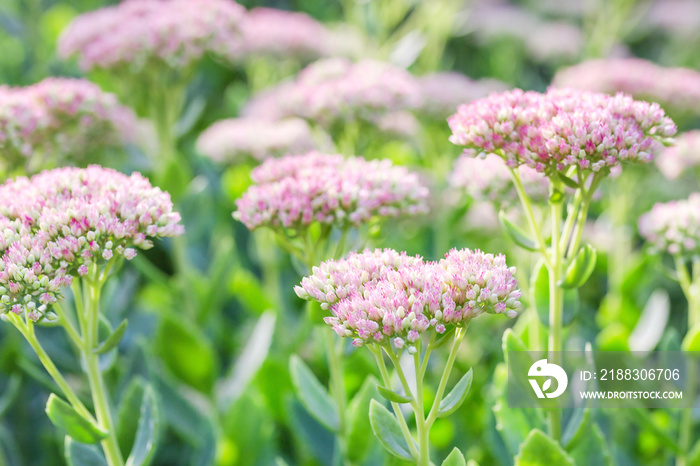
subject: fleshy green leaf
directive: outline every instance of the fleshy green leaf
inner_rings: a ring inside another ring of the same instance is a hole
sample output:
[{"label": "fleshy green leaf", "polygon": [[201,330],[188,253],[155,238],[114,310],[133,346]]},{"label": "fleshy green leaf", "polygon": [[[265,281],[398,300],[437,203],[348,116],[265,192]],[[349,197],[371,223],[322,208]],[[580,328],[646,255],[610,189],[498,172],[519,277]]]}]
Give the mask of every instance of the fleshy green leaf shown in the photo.
[{"label": "fleshy green leaf", "polygon": [[407,403],[411,402],[412,398],[404,395],[401,395],[378,384],[377,389],[380,395],[386,399],[398,403]]},{"label": "fleshy green leaf", "polygon": [[52,393],[49,397],[46,406],[46,412],[52,423],[56,426],[66,431],[70,437],[79,442],[87,444],[97,443],[108,436],[108,432],[96,425],[90,420],[85,418],[81,415],[70,405]]},{"label": "fleshy green leaf", "polygon": [[561,466],[575,466],[573,459],[551,438],[539,429],[533,429],[521,445],[519,453],[515,458],[515,466],[550,466],[554,465]]},{"label": "fleshy green leaf", "polygon": [[372,376],[368,376],[359,390],[348,405],[347,430],[347,450],[348,460],[354,463],[361,463],[367,454],[372,444],[373,436],[367,434],[372,429],[367,415],[371,400],[378,396],[377,385],[377,380]]},{"label": "fleshy green leaf", "polygon": [[570,455],[577,465],[592,464],[603,466],[613,466],[612,458],[604,437],[597,424],[593,422],[587,422],[581,434],[581,438],[577,441],[575,447],[569,450]]},{"label": "fleshy green leaf", "polygon": [[697,325],[689,330],[685,338],[683,339],[681,347],[683,351],[692,352],[696,352],[700,351],[700,325]]},{"label": "fleshy green leaf", "polygon": [[185,320],[176,318],[172,316],[163,317],[157,333],[155,344],[158,354],[166,365],[176,377],[202,392],[210,392],[214,382],[217,378],[218,366],[216,353],[211,343],[197,326],[187,324]]},{"label": "fleshy green leaf", "polygon": [[442,466],[466,466],[466,462],[462,453],[456,446],[442,463]]},{"label": "fleshy green leaf", "polygon": [[130,452],[134,444],[136,433],[138,428],[140,409],[144,395],[146,384],[142,377],[134,377],[124,391],[121,397],[116,418],[116,432],[119,445],[122,452],[125,457]]},{"label": "fleshy green leaf", "polygon": [[562,181],[563,184],[572,189],[577,189],[579,188],[579,184],[575,181],[562,173],[557,173],[558,177],[560,181]]},{"label": "fleshy green leaf", "polygon": [[568,267],[564,278],[559,285],[563,288],[578,288],[585,284],[592,274],[594,270],[597,258],[597,251],[589,244],[585,244],[580,249]]},{"label": "fleshy green leaf", "polygon": [[228,284],[229,291],[236,297],[247,311],[259,315],[270,309],[276,309],[270,297],[265,291],[259,279],[252,273],[246,269],[237,267],[232,274]]},{"label": "fleshy green leaf", "polygon": [[[531,281],[531,291],[533,299],[533,303],[536,309],[539,318],[543,325],[549,327],[549,272],[543,261],[539,261],[536,266]],[[578,313],[579,305],[578,293],[577,289],[564,289],[563,318],[563,325],[569,325]]]},{"label": "fleshy green leaf", "polygon": [[152,460],[157,447],[160,423],[157,403],[154,391],[149,384],[144,390],[137,431],[132,450],[126,462],[126,466],[146,466],[150,464]]},{"label": "fleshy green leaf", "polygon": [[494,386],[496,397],[496,402],[493,407],[494,416],[497,423],[496,428],[504,442],[508,450],[508,454],[504,455],[509,459],[517,454],[519,447],[533,428],[546,429],[546,424],[543,418],[542,409],[536,408],[511,408],[508,403],[508,371],[505,364],[499,364],[494,373]]},{"label": "fleshy green leaf", "polygon": [[64,450],[65,459],[68,466],[109,466],[105,458],[97,446],[84,444],[76,441],[69,436],[66,436]]},{"label": "fleshy green leaf", "polygon": [[456,329],[456,327],[452,327],[452,328],[448,330],[437,340],[433,343],[432,348],[434,350],[439,348],[443,346],[450,341]]},{"label": "fleshy green leaf", "polygon": [[104,354],[115,348],[119,343],[122,339],[127,329],[128,323],[127,319],[124,319],[116,329],[93,351],[97,354]]},{"label": "fleshy green leaf", "polygon": [[440,417],[447,417],[459,408],[466,398],[471,386],[473,378],[473,370],[470,368],[447,395],[441,400],[437,416]]},{"label": "fleshy green leaf", "polygon": [[536,244],[523,230],[508,219],[503,211],[499,211],[499,221],[503,230],[510,239],[519,246],[530,251],[535,251],[538,249]]},{"label": "fleshy green leaf", "polygon": [[397,420],[384,406],[375,400],[370,401],[369,416],[372,430],[377,438],[387,451],[401,459],[408,461],[413,461],[410,451]]},{"label": "fleshy green leaf", "polygon": [[337,408],[327,390],[318,380],[302,360],[297,355],[293,355],[290,359],[290,372],[295,390],[300,400],[309,413],[321,423],[329,429],[335,432],[339,430],[340,423]]},{"label": "fleshy green leaf", "polygon": [[590,409],[586,407],[577,407],[572,409],[572,413],[562,434],[561,442],[564,447],[568,447],[577,443],[582,432],[590,421]]}]

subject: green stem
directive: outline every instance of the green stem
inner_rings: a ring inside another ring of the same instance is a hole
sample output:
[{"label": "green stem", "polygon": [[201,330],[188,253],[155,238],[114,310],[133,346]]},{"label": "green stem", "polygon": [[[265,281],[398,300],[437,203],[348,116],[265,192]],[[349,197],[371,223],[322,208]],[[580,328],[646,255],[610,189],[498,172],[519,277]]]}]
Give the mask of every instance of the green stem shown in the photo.
[{"label": "green stem", "polygon": [[330,371],[330,386],[332,394],[338,409],[340,425],[338,435],[338,440],[342,457],[347,459],[347,442],[345,437],[347,433],[347,425],[346,408],[347,402],[346,393],[343,375],[342,340],[340,342],[340,346],[336,347],[335,337],[333,333],[328,331],[323,331],[328,364]]},{"label": "green stem", "polygon": [[543,238],[533,212],[532,207],[532,203],[529,197],[525,191],[519,176],[517,169],[511,169],[510,172],[520,200],[526,216],[531,232],[535,237],[537,241],[538,249],[548,266],[549,264],[549,257],[547,253],[546,244]]},{"label": "green stem", "polygon": [[[562,214],[562,202],[550,204],[551,213],[552,241],[549,274],[549,324],[550,330],[548,344],[549,360],[556,364],[560,364],[560,351],[562,351],[563,313],[563,290],[558,284],[562,277],[563,257],[560,241],[560,225]],[[550,434],[555,440],[559,440],[561,433],[561,414],[559,408],[552,408],[548,413]],[[557,185],[552,187],[557,190]]]},{"label": "green stem", "polygon": [[[689,407],[684,409],[681,418],[679,429],[679,445],[681,452],[676,457],[676,466],[689,466],[688,457],[692,446],[693,418],[693,414],[694,408]],[[695,396],[695,388],[697,375],[696,372],[696,360],[689,360],[687,367],[687,383],[685,389],[689,399],[693,400]]]},{"label": "green stem", "polygon": [[418,466],[429,466],[430,460],[429,431],[429,427],[426,422],[423,399],[423,378],[421,372],[420,350],[414,354],[414,368],[416,384],[416,400],[415,415],[419,449]]},{"label": "green stem", "polygon": [[448,380],[456,359],[461,342],[466,332],[466,327],[458,327],[455,331],[455,333],[452,347],[450,352],[442,375],[438,387],[432,406],[426,421],[429,430],[437,417],[440,403],[442,400],[447,384]]},{"label": "green stem", "polygon": [[[395,402],[390,402],[391,405],[398,421],[403,435],[413,458],[417,458],[418,456],[414,441],[402,412],[399,404]],[[382,355],[380,348],[373,345],[367,345],[374,356],[381,374],[383,383],[387,389],[391,389],[391,380]],[[412,396],[410,390],[408,390],[404,387],[407,396]],[[393,355],[393,351],[389,350],[390,356]],[[413,399],[411,403],[415,404],[415,399]]]},{"label": "green stem", "polygon": [[85,304],[87,331],[82,350],[82,354],[85,364],[98,422],[108,432],[108,436],[101,442],[109,466],[123,466],[124,462],[117,440],[115,426],[112,415],[108,395],[99,364],[99,355],[93,351],[98,346],[99,314],[99,307],[101,284],[94,279],[90,281],[84,279],[84,288],[89,291],[88,300]]},{"label": "green stem", "polygon": [[[700,258],[694,258],[692,265],[692,273],[689,273],[688,268],[683,258],[679,255],[674,257],[678,280],[688,302],[688,333],[700,320],[700,292],[699,284],[695,282],[700,278]],[[693,418],[693,408],[689,407],[684,410],[681,416],[679,428],[679,443],[680,451],[676,457],[676,466],[688,466],[688,455],[692,446]],[[689,399],[694,399],[697,379],[696,368],[696,361],[689,360],[687,367],[687,382],[684,397],[686,392]]]},{"label": "green stem", "polygon": [[35,352],[45,369],[56,383],[75,410],[84,417],[91,420],[95,420],[93,416],[80,400],[53,362],[36,337],[34,330],[33,323],[29,320],[26,324],[21,317],[11,312],[6,314],[10,322],[17,328],[27,341]]}]

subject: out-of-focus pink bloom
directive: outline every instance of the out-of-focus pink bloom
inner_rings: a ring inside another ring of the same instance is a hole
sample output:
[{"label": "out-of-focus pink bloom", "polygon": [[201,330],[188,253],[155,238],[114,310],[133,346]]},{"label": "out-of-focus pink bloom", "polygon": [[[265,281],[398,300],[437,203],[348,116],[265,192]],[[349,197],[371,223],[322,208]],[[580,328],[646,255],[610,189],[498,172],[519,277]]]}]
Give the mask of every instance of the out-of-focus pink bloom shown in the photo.
[{"label": "out-of-focus pink bloom", "polygon": [[420,129],[420,123],[413,114],[407,111],[397,111],[382,116],[376,120],[376,127],[383,135],[400,139],[409,140],[415,139],[419,133]]},{"label": "out-of-focus pink bloom", "polygon": [[262,227],[304,229],[313,222],[344,227],[361,225],[376,217],[392,217],[422,213],[426,211],[427,190],[418,180],[417,175],[408,171],[405,167],[395,166],[388,160],[376,160],[368,161],[359,157],[345,158],[339,155],[330,155],[313,152],[304,155],[291,155],[276,159],[268,159],[250,173],[255,184],[236,202],[237,208],[233,215],[250,229]]},{"label": "out-of-focus pink bloom", "polygon": [[241,53],[240,25],[245,9],[232,0],[126,0],[121,3],[78,16],[59,37],[58,52],[63,57],[79,55],[81,67],[86,71],[94,68],[113,69],[117,68],[130,72],[138,72],[153,63],[171,68],[184,68],[199,60],[206,52],[227,60],[235,60]]},{"label": "out-of-focus pink bloom", "polygon": [[244,17],[241,23],[243,57],[270,56],[282,59],[294,58],[304,61],[309,61],[329,54],[329,33],[323,25],[304,13],[292,12],[270,8],[259,7],[251,10]]},{"label": "out-of-focus pink bloom", "polygon": [[292,115],[287,102],[295,88],[295,83],[292,81],[284,81],[253,96],[244,106],[241,112],[241,117],[252,118],[262,120],[275,121]]},{"label": "out-of-focus pink bloom", "polygon": [[672,255],[682,255],[687,256],[700,254],[700,193],[691,193],[689,199],[655,204],[651,211],[643,215],[639,221],[639,233],[658,250],[662,252],[667,252]]},{"label": "out-of-focus pink bloom", "polygon": [[580,28],[570,23],[559,21],[557,22],[544,22],[534,29],[528,37],[526,44],[528,51],[536,61],[544,62],[562,59],[569,60],[576,59],[579,55],[583,48],[584,42],[584,35]]},{"label": "out-of-focus pink bloom", "polygon": [[697,167],[700,163],[700,130],[695,130],[684,133],[677,137],[674,145],[664,149],[656,159],[656,163],[659,169],[665,177],[671,180],[678,178],[686,169]]},{"label": "out-of-focus pink bloom", "polygon": [[665,107],[695,113],[700,113],[700,72],[685,68],[665,68],[648,61],[636,58],[591,60],[559,71],[553,79],[553,85],[559,87],[568,87],[583,90],[608,93],[624,92],[638,98],[644,98],[658,102]]},{"label": "out-of-focus pink bloom", "polygon": [[648,25],[666,30],[672,34],[697,35],[700,25],[700,4],[695,0],[656,0],[650,5],[645,16],[644,20]]},{"label": "out-of-focus pink bloom", "polygon": [[265,99],[250,105],[245,112],[249,116],[258,116],[262,114],[274,115],[278,118],[284,116],[295,116],[304,118],[326,127],[351,121],[362,121],[375,122],[384,115],[399,111],[417,108],[421,102],[419,89],[416,80],[410,73],[386,63],[373,60],[364,60],[354,63],[344,58],[330,58],[317,61],[301,71],[296,81],[292,84],[284,83],[282,87],[267,91]]},{"label": "out-of-focus pink bloom", "polygon": [[12,170],[21,166],[32,172],[47,166],[71,163],[83,163],[88,156],[107,148],[119,146],[134,139],[136,119],[132,111],[121,105],[113,94],[104,92],[96,85],[86,80],[62,78],[48,78],[32,86],[12,88],[0,86],[0,152],[6,169]]},{"label": "out-of-focus pink bloom", "polygon": [[[475,158],[468,155],[463,155],[456,161],[454,169],[450,177],[450,185],[454,188],[462,190],[473,199],[487,201],[500,204],[507,204],[517,201],[517,193],[514,187],[510,171],[502,159],[496,155],[490,154],[483,158]],[[541,173],[526,165],[521,165],[518,169],[519,176],[527,194],[535,201],[542,201],[548,199],[548,179]]]},{"label": "out-of-focus pink bloom", "polygon": [[489,93],[507,90],[505,84],[493,79],[472,80],[467,76],[457,72],[439,72],[417,78],[423,105],[416,111],[420,114],[436,119],[443,120],[456,111],[459,106],[486,97]]},{"label": "out-of-focus pink bloom", "polygon": [[[475,4],[467,25],[469,31],[474,33],[478,41],[482,43],[491,43],[502,37],[508,37],[519,41],[523,47],[536,61],[554,61],[562,59],[571,59],[578,56],[584,46],[584,38],[581,29],[572,23],[563,21],[546,21],[535,14],[511,3],[495,1],[496,2],[479,2]],[[557,5],[560,10],[562,5]]]},{"label": "out-of-focus pink bloom", "polygon": [[29,315],[37,318],[53,303],[62,298],[62,289],[70,284],[74,276],[87,274],[93,265],[99,265],[114,257],[134,258],[135,248],[147,249],[155,238],[180,235],[183,231],[179,214],[173,211],[169,194],[151,186],[147,179],[137,173],[128,176],[99,166],[91,166],[85,169],[63,168],[43,172],[30,178],[20,177],[0,185],[0,299],[4,311],[27,311]]},{"label": "out-of-focus pink bloom", "polygon": [[509,166],[527,165],[541,172],[563,171],[572,166],[577,166],[584,170],[598,171],[612,168],[623,162],[648,163],[661,148],[663,142],[675,134],[676,126],[658,105],[636,100],[622,94],[610,95],[566,89],[550,89],[544,94],[516,89],[461,106],[456,114],[447,119],[453,133],[450,139],[455,144],[465,146],[472,155],[495,153],[503,158]]},{"label": "out-of-focus pink bloom", "polygon": [[361,254],[353,253],[345,259],[324,262],[318,267],[314,267],[312,275],[303,279],[301,286],[294,288],[300,298],[317,300],[332,315],[323,319],[340,336],[353,338],[353,345],[358,346],[374,343],[392,342],[399,349],[405,346],[409,352],[415,352],[415,345],[422,333],[432,328],[439,333],[445,332],[448,325],[460,325],[483,313],[497,313],[512,317],[516,316],[521,294],[514,277],[515,269],[507,266],[503,255],[486,254],[478,250],[452,249],[441,261],[429,262],[389,250],[366,251]]},{"label": "out-of-focus pink bloom", "polygon": [[197,150],[213,160],[222,163],[233,163],[251,159],[259,161],[269,157],[277,157],[290,153],[303,153],[316,148],[309,126],[304,120],[296,119],[287,119],[274,122],[250,118],[238,118],[218,121],[203,132],[197,140]]}]

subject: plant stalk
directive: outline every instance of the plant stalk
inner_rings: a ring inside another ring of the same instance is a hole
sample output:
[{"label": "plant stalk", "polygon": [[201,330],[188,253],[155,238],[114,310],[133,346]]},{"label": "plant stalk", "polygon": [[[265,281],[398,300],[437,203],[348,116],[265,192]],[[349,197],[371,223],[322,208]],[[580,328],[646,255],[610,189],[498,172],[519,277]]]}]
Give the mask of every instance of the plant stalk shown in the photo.
[{"label": "plant stalk", "polygon": [[88,294],[88,299],[84,306],[86,314],[87,331],[84,337],[84,345],[81,350],[87,373],[98,423],[108,431],[108,435],[101,443],[107,461],[110,466],[124,466],[124,461],[117,440],[115,426],[112,415],[108,394],[99,364],[99,355],[94,351],[99,344],[98,336],[99,324],[99,307],[101,284],[95,280],[85,280],[83,285]]}]

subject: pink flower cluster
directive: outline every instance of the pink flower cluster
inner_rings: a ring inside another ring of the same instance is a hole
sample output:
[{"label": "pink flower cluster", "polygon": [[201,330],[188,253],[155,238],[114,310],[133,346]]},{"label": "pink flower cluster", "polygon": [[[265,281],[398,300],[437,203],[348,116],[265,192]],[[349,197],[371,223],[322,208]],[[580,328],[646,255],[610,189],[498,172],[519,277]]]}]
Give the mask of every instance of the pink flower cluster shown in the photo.
[{"label": "pink flower cluster", "polygon": [[82,162],[86,156],[105,148],[117,146],[134,139],[136,119],[132,111],[121,105],[113,94],[104,92],[96,85],[86,80],[61,78],[49,78],[31,86],[12,88],[0,86],[0,151],[3,163],[7,163],[10,170],[23,166],[31,173],[49,165]]},{"label": "pink flower cluster", "polygon": [[146,66],[155,62],[174,68],[182,68],[194,63],[208,52],[230,61],[240,55],[240,23],[245,13],[245,9],[232,0],[125,0],[118,5],[107,7],[78,16],[61,35],[58,46],[59,54],[64,57],[79,55],[81,67],[86,71],[95,68],[110,69],[119,68],[132,72],[139,72]]},{"label": "pink flower cluster", "polygon": [[418,82],[422,103],[418,110],[419,114],[443,121],[447,117],[455,112],[460,105],[485,97],[491,93],[506,90],[505,84],[493,79],[484,79],[476,81],[458,72],[440,72],[419,77]]},{"label": "pink flower cluster", "polygon": [[329,54],[329,33],[323,25],[304,13],[292,12],[270,8],[259,7],[251,10],[245,15],[241,23],[243,57],[270,56],[282,59],[295,58],[305,61],[309,61]]},{"label": "pink flower cluster", "polygon": [[0,186],[0,300],[3,310],[18,313],[26,311],[29,318],[36,321],[51,304],[62,298],[62,289],[70,285],[74,276],[86,275],[93,264],[102,264],[114,258],[132,259],[136,254],[135,248],[149,249],[154,238],[180,235],[183,231],[179,214],[173,211],[169,194],[151,186],[147,179],[137,173],[128,176],[112,170],[93,165],[85,169],[65,168],[45,171],[30,178],[19,177]]},{"label": "pink flower cluster", "polygon": [[417,175],[400,166],[393,166],[390,160],[366,160],[360,157],[345,158],[340,155],[329,155],[315,152],[302,155],[290,155],[277,159],[269,159],[252,171],[251,176],[255,184],[238,200],[234,218],[242,222],[251,230],[263,226],[302,229],[315,222],[331,225],[358,226],[375,217],[394,217],[405,214],[412,215],[427,211],[428,190],[419,181]]},{"label": "pink flower cluster", "polygon": [[213,160],[222,163],[233,163],[251,159],[259,161],[269,157],[277,157],[290,153],[303,153],[314,149],[316,145],[312,138],[311,131],[307,123],[300,119],[286,119],[274,122],[252,118],[239,118],[218,121],[203,132],[197,140],[197,150]]},{"label": "pink flower cluster", "polygon": [[[482,158],[475,158],[468,155],[462,155],[456,162],[450,178],[450,185],[454,188],[465,192],[469,196],[476,200],[503,203],[510,203],[517,200],[517,193],[514,187],[510,171],[502,159],[496,155],[490,154]],[[542,201],[547,199],[549,194],[548,179],[541,173],[525,165],[520,165],[518,169],[519,176],[525,190],[533,201]]]},{"label": "pink flower cluster", "polygon": [[660,103],[665,107],[694,113],[698,113],[700,106],[700,72],[686,68],[665,68],[648,61],[636,58],[591,60],[559,71],[554,78],[553,85],[560,87],[569,87],[584,90],[609,93],[622,92],[629,94],[635,97],[649,99]]},{"label": "pink flower cluster", "polygon": [[566,89],[550,89],[544,94],[516,89],[463,105],[447,120],[453,133],[450,140],[457,145],[466,146],[473,155],[495,153],[503,157],[509,166],[527,165],[549,175],[554,171],[563,171],[573,166],[586,170],[599,171],[617,166],[622,162],[648,163],[661,148],[663,142],[675,134],[676,126],[658,105],[636,100],[622,94],[610,95]]},{"label": "pink flower cluster", "polygon": [[639,218],[639,233],[658,250],[673,255],[697,255],[700,251],[700,193],[691,193],[688,199],[655,204],[651,211]]},{"label": "pink flower cluster", "polygon": [[672,180],[678,178],[686,169],[697,167],[700,163],[700,130],[694,130],[682,134],[675,139],[675,144],[664,149],[656,159],[656,162],[659,169],[666,178]]},{"label": "pink flower cluster", "polygon": [[[545,19],[524,8],[508,2],[494,1],[485,1],[473,4],[467,24],[468,30],[482,43],[498,45],[498,41],[505,37],[518,41],[521,47],[534,59],[541,62],[565,60],[570,60],[578,57],[584,45],[584,35],[581,28],[568,21],[553,21]],[[554,16],[560,16],[567,7],[561,1],[557,1]],[[539,9],[547,8],[541,0],[537,5]]]},{"label": "pink flower cluster", "polygon": [[[415,78],[408,72],[383,62],[367,59],[355,63],[343,58],[327,58],[313,63],[301,71],[296,81],[292,83],[284,83],[277,89],[268,90],[264,95],[264,103],[250,102],[247,115],[252,116],[273,115],[278,118],[285,116],[296,116],[304,118],[326,127],[350,121],[364,120],[373,123],[384,115],[398,111],[417,108],[421,102],[419,88]],[[250,107],[258,111],[250,113]]]},{"label": "pink flower cluster", "polygon": [[514,277],[515,269],[506,265],[505,256],[484,253],[478,250],[452,250],[440,261],[430,262],[388,249],[353,253],[343,259],[327,261],[314,268],[311,276],[305,277],[295,290],[299,298],[318,301],[324,310],[329,310],[332,315],[323,319],[340,336],[354,338],[353,344],[358,347],[370,343],[387,344],[391,341],[397,349],[407,347],[409,352],[416,352],[415,344],[425,330],[434,329],[438,333],[444,333],[449,325],[460,326],[484,312],[503,314],[509,317],[516,317],[521,293]]}]

